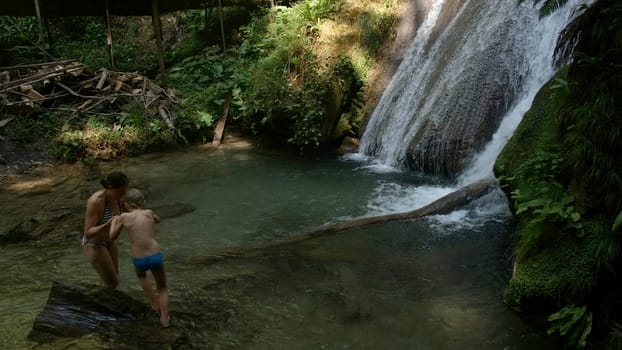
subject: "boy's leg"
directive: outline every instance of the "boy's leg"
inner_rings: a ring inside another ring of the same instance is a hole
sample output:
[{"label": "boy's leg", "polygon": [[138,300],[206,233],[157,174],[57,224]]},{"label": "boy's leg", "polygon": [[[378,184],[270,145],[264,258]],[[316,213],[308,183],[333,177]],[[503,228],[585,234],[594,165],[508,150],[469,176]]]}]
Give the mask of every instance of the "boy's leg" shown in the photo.
[{"label": "boy's leg", "polygon": [[151,307],[154,311],[159,312],[160,308],[158,299],[153,290],[153,288],[149,280],[146,272],[136,270],[136,274],[139,280],[140,285],[145,293],[149,299],[151,303]]},{"label": "boy's leg", "polygon": [[170,318],[169,317],[168,307],[169,299],[168,289],[166,281],[166,277],[164,269],[164,265],[160,269],[154,270],[152,268],[152,273],[154,277],[159,296],[160,321],[163,326],[168,327]]}]

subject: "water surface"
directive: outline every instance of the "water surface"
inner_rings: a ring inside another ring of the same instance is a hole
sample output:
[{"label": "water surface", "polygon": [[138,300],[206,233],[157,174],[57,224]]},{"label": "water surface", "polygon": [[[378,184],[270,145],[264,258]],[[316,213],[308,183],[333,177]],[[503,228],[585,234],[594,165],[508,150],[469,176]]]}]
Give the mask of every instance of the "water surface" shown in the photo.
[{"label": "water surface", "polygon": [[[506,258],[507,238],[511,227],[506,209],[489,210],[502,205],[494,195],[483,199],[477,205],[439,217],[369,227],[214,262],[203,258],[211,252],[291,236],[326,223],[398,210],[409,210],[433,198],[435,185],[399,172],[374,172],[358,163],[333,157],[306,159],[247,150],[207,150],[198,148],[185,152],[167,153],[100,164],[103,173],[116,168],[127,172],[134,186],[146,191],[148,207],[157,207],[181,202],[195,211],[164,219],[157,227],[157,238],[163,248],[171,292],[172,329],[164,330],[153,324],[154,339],[146,339],[149,348],[212,349],[555,349],[540,331],[532,329],[502,304],[502,293],[509,277]],[[0,347],[4,349],[40,348],[45,349],[140,348],[130,339],[106,339],[97,334],[40,344],[26,340],[35,318],[45,305],[52,281],[59,280],[69,283],[99,283],[96,275],[82,255],[78,242],[85,195],[98,188],[97,180],[89,180],[78,166],[39,173],[39,184],[12,184],[0,192],[4,212],[11,213],[1,219],[10,227],[29,218],[54,219],[58,232],[51,232],[52,239],[0,246],[0,268],[3,280],[0,290]],[[121,237],[121,290],[146,303],[131,268],[128,242]]]}]

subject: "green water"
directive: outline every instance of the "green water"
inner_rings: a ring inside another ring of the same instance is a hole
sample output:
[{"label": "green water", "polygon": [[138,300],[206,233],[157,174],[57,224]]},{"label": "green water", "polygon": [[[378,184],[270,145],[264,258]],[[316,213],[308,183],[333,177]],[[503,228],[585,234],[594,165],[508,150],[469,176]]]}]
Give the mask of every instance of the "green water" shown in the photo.
[{"label": "green water", "polygon": [[[128,174],[133,185],[145,190],[150,208],[178,202],[194,208],[193,212],[163,220],[157,227],[157,238],[163,248],[171,294],[172,329],[161,329],[154,324],[152,339],[109,339],[96,334],[39,344],[26,340],[34,321],[45,305],[52,281],[98,283],[98,278],[83,257],[78,243],[84,194],[99,188],[96,180],[87,180],[80,169],[65,168],[40,173],[41,181],[24,190],[25,183],[5,187],[0,194],[4,208],[3,227],[10,227],[29,218],[44,219],[54,218],[57,229],[54,239],[0,246],[0,335],[0,349],[83,349],[104,348],[245,349],[552,349],[556,347],[539,331],[532,329],[502,304],[503,289],[509,277],[505,257],[509,220],[503,211],[472,217],[479,210],[461,211],[445,217],[381,225],[274,248],[216,262],[203,259],[209,252],[287,237],[330,222],[381,212],[384,201],[389,211],[406,204],[422,181],[399,173],[379,173],[359,168],[360,164],[332,158],[304,159],[244,150],[220,150],[213,152],[196,149],[188,152],[161,154],[102,164],[102,172],[120,168]],[[127,241],[121,239],[121,290],[146,303],[133,274]]]}]

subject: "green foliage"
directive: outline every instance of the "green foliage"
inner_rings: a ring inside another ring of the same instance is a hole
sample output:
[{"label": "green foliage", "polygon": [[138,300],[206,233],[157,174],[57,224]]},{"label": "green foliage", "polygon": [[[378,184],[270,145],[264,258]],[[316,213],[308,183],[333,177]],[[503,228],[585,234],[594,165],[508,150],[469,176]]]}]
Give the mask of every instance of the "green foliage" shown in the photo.
[{"label": "green foliage", "polygon": [[384,15],[380,15],[370,12],[364,12],[357,17],[356,22],[361,31],[361,43],[363,47],[367,49],[368,54],[372,57],[376,56],[387,40],[392,40],[392,35],[398,21],[398,17],[391,13]]},{"label": "green foliage", "polygon": [[618,235],[612,235],[612,226],[607,216],[599,216],[585,222],[586,228],[590,235],[595,238],[595,244],[594,249],[591,253],[598,271],[611,271],[615,262],[619,257],[621,242]]},{"label": "green foliage", "polygon": [[308,0],[302,2],[295,7],[305,20],[311,23],[315,23],[328,16],[334,11],[336,0]]},{"label": "green foliage", "polygon": [[612,226],[612,231],[613,231],[617,230],[620,225],[622,225],[622,212],[619,212],[617,216],[614,221],[614,223]]},{"label": "green foliage", "polygon": [[563,148],[568,150],[562,169],[571,179],[570,185],[578,195],[578,203],[586,215],[601,216],[611,227],[615,226],[615,218],[622,209],[622,152],[622,120],[619,102],[622,98],[622,43],[619,39],[622,35],[622,5],[619,1],[601,0],[591,6],[564,31],[563,41],[574,43],[578,41],[574,61],[568,76],[566,97],[560,112],[560,120],[559,135]]},{"label": "green foliage", "polygon": [[[111,68],[109,53],[107,49],[104,23],[100,17],[66,17],[51,21],[52,32],[56,34],[51,47],[51,53],[59,59],[78,59],[83,63],[96,68],[104,67]],[[113,47],[116,70],[121,71],[137,71],[145,74],[157,67],[157,57],[154,53],[155,45],[148,46],[150,53],[145,48],[145,43],[139,42],[141,34],[138,26],[132,25],[131,21],[117,23],[112,26]]]},{"label": "green foliage", "polygon": [[84,142],[84,136],[82,130],[70,130],[61,132],[57,137],[50,151],[51,156],[57,159],[69,162],[73,162],[81,159],[84,154],[85,147]]},{"label": "green foliage", "polygon": [[583,235],[583,227],[581,223],[581,215],[574,205],[574,197],[556,180],[559,175],[561,160],[558,149],[534,155],[517,169],[515,177],[507,178],[506,181],[514,182],[514,189],[511,193],[511,198],[515,203],[515,209],[516,215],[523,215],[528,214],[526,224],[519,241],[516,251],[517,256],[521,258],[526,256],[542,245],[549,232],[564,233],[573,233],[579,237]]},{"label": "green foliage", "polygon": [[[565,108],[562,133],[564,147],[569,150],[566,160],[565,167],[573,173],[576,185],[584,189],[583,206],[594,211],[600,211],[604,209],[612,216],[622,208],[622,172],[619,165],[622,160],[619,150],[621,146],[622,132],[615,100],[608,90],[595,87],[590,93],[592,97],[579,99],[578,95],[583,95],[578,86],[571,95]],[[600,186],[593,186],[596,182]]]},{"label": "green foliage", "polygon": [[558,311],[550,315],[547,319],[551,324],[550,328],[547,331],[548,335],[556,333],[565,338],[568,346],[577,349],[584,349],[587,343],[586,340],[592,329],[592,323],[593,319],[592,312],[585,306],[580,307],[573,304],[564,307]]},{"label": "green foliage", "polygon": [[[220,9],[216,8],[211,8],[207,11],[201,10],[188,10],[179,13],[177,28],[183,28],[185,35],[177,40],[167,52],[165,60],[170,64],[175,65],[185,58],[200,54],[206,48],[212,46],[222,46],[221,15]],[[243,7],[237,7],[225,6],[222,11],[225,40],[227,44],[227,48],[233,48],[240,44],[239,27],[246,24],[250,21],[251,17],[249,10]]]},{"label": "green foliage", "polygon": [[[519,139],[517,149],[523,146],[530,150],[521,154],[518,161],[509,158],[494,170],[503,170],[521,220],[516,254],[518,258],[514,275],[506,292],[506,301],[515,305],[527,307],[529,301],[536,301],[533,305],[569,305],[548,317],[551,323],[550,334],[556,333],[565,338],[569,347],[583,349],[592,330],[592,314],[590,309],[582,305],[593,293],[609,289],[613,283],[602,277],[618,273],[621,244],[619,229],[622,224],[622,140],[622,121],[619,102],[622,98],[622,41],[622,3],[614,0],[598,0],[588,7],[581,7],[585,11],[562,32],[559,50],[566,52],[570,48],[576,48],[574,59],[568,68],[566,76],[560,76],[548,85],[553,87],[553,98],[548,102],[551,107],[539,109],[540,115],[557,122],[555,137],[536,138],[538,146],[532,146],[531,139]],[[541,13],[545,14],[563,5],[567,1],[534,1],[543,4]],[[593,300],[588,300],[600,307],[608,305],[611,300]],[[546,152],[531,152],[532,149],[544,149],[552,144],[558,145]],[[533,115],[527,114],[528,120],[533,120]]]},{"label": "green foliage", "polygon": [[0,32],[0,65],[5,66],[28,63],[41,59],[41,53],[39,49],[36,45],[38,33],[38,25],[36,19],[32,17],[12,17],[0,16],[0,28],[3,28]]},{"label": "green foliage", "polygon": [[57,159],[70,162],[86,159],[110,159],[122,156],[141,154],[147,151],[174,147],[187,142],[183,134],[177,129],[171,129],[160,119],[159,115],[151,116],[144,109],[142,104],[130,103],[123,112],[112,114],[84,115],[75,115],[69,116],[58,113],[49,113],[48,119],[57,120],[54,130],[48,130],[51,140],[50,155]]},{"label": "green foliage", "polygon": [[[565,5],[569,0],[533,0],[534,6],[538,5],[539,3],[543,3],[539,10],[541,18],[549,15],[556,11]],[[519,4],[525,2],[525,0],[519,0]]]},{"label": "green foliage", "polygon": [[257,135],[267,133],[280,138],[302,149],[319,146],[323,121],[325,112],[324,105],[330,85],[326,72],[328,68],[322,64],[312,49],[317,32],[315,26],[318,21],[334,11],[336,2],[332,0],[310,1],[300,1],[291,8],[277,8],[266,16],[254,18],[243,30],[245,40],[239,51],[249,63],[248,76],[242,79],[246,87],[238,96],[237,103],[245,127]]},{"label": "green foliage", "polygon": [[541,249],[531,254],[528,259],[524,259],[518,263],[508,287],[505,292],[504,299],[511,307],[520,310],[541,312],[541,309],[535,310],[529,310],[530,303],[534,300],[536,305],[557,305],[561,302],[566,302],[570,300],[581,300],[589,293],[596,283],[598,268],[594,257],[604,242],[600,237],[592,235],[579,238],[571,236],[564,236],[555,240],[554,244],[545,249]]},{"label": "green foliage", "polygon": [[4,44],[9,43],[16,42],[20,40],[36,40],[38,29],[37,19],[30,17],[14,17],[0,16],[0,25],[3,29],[0,33],[0,43]]},{"label": "green foliage", "polygon": [[[179,97],[180,107],[172,112],[176,129],[169,129],[158,116],[148,116],[142,106],[126,104],[106,115],[67,115],[56,127],[47,129],[55,141],[53,152],[59,158],[71,160],[87,157],[104,158],[137,153],[150,147],[192,142],[211,138],[213,126],[222,113],[226,101],[230,100],[228,127],[240,127],[246,132],[291,144],[301,149],[316,147],[324,140],[323,130],[328,131],[327,114],[333,117],[340,107],[334,103],[335,87],[344,81],[351,85],[353,71],[342,71],[338,66],[343,57],[333,57],[328,42],[316,42],[319,34],[333,21],[342,26],[346,21],[334,18],[334,14],[347,4],[334,0],[302,0],[289,3],[292,7],[278,6],[274,8],[263,7],[251,15],[245,8],[229,7],[225,9],[225,34],[228,46],[226,55],[221,52],[220,11],[185,11],[174,16],[179,30],[167,38],[165,31],[166,67],[173,67],[167,77],[167,83]],[[49,19],[47,27],[51,36],[45,36],[51,47],[41,48],[36,46],[38,27],[35,19],[0,18],[0,22],[6,30],[0,34],[0,56],[5,59],[2,43],[10,39],[11,57],[25,63],[38,62],[44,49],[55,59],[77,59],[95,68],[110,66],[106,43],[104,23],[100,17],[69,17]],[[157,59],[149,22],[139,18],[114,18],[113,25],[114,54],[117,71],[137,71],[148,76],[157,73]],[[362,40],[352,46],[365,46],[365,50],[355,49],[357,55],[362,52],[368,70],[396,22],[394,17],[376,15],[372,11],[356,21]],[[374,0],[370,4],[383,3],[388,9],[396,0],[381,1]],[[14,137],[30,137],[28,132],[16,132]],[[353,59],[348,57],[351,69]],[[353,25],[349,20],[345,27]]]},{"label": "green foliage", "polygon": [[[238,72],[242,69],[243,61],[237,59],[232,55],[223,55],[219,47],[208,47],[201,54],[188,57],[170,70],[169,79],[169,84],[181,93],[180,106],[176,112],[178,117],[177,126],[184,134],[197,135],[203,138],[210,136],[212,127],[222,112],[225,102],[232,91],[238,91],[240,81],[237,77]],[[229,114],[234,116],[237,112],[235,102],[230,108]]]},{"label": "green foliage", "polygon": [[7,136],[10,140],[22,143],[31,143],[41,141],[45,141],[53,139],[60,128],[61,128],[63,115],[54,113],[42,113],[44,114],[32,115],[20,115],[5,127]]}]

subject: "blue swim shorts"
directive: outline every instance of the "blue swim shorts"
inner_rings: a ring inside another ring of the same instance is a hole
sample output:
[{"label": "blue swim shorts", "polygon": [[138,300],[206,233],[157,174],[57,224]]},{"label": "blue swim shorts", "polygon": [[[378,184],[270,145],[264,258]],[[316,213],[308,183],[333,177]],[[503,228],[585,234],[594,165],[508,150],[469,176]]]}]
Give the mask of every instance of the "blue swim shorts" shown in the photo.
[{"label": "blue swim shorts", "polygon": [[136,258],[132,257],[133,263],[137,272],[145,272],[149,270],[159,270],[163,265],[163,255],[161,251],[153,255],[140,258]]}]

